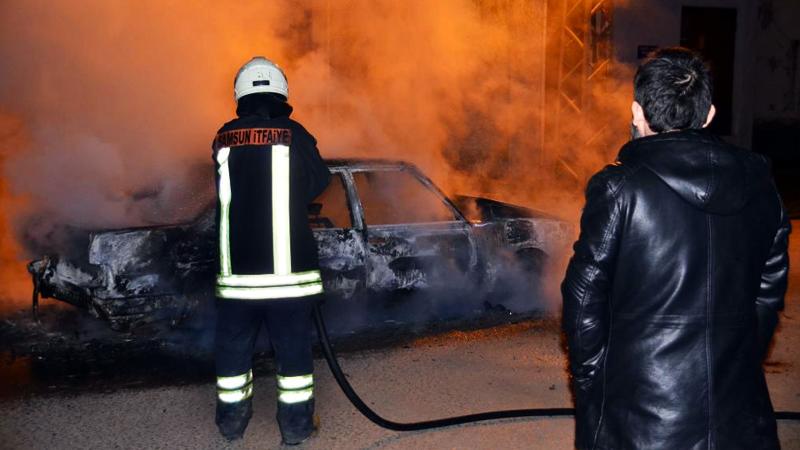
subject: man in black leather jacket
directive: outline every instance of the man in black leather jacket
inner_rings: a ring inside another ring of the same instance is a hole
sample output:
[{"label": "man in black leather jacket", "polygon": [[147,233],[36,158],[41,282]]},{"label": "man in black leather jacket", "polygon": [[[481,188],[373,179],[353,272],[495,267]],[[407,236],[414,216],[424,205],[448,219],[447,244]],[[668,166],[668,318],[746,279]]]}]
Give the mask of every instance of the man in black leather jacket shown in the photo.
[{"label": "man in black leather jacket", "polygon": [[787,242],[791,226],[770,176],[767,161],[761,155],[729,145],[702,129],[713,119],[710,76],[699,57],[685,49],[674,48],[659,50],[640,67],[634,79],[633,125],[639,137],[622,147],[616,162],[600,171],[588,183],[580,233],[563,285],[563,327],[566,334],[576,409],[576,447],[599,449],[657,448],[672,449],[756,449],[779,448],[774,415],[761,365],[783,306],[788,270]]}]

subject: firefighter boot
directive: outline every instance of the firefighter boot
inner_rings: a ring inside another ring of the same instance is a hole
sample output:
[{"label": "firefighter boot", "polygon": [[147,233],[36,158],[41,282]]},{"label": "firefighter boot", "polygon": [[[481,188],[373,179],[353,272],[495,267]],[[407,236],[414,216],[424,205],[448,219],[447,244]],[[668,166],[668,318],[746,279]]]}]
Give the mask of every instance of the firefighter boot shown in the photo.
[{"label": "firefighter boot", "polygon": [[307,401],[293,404],[278,403],[277,418],[282,437],[283,443],[289,445],[296,445],[301,443],[313,435],[319,425],[319,420],[314,414],[314,398]]},{"label": "firefighter boot", "polygon": [[242,437],[252,415],[252,398],[248,398],[241,401],[232,403],[226,403],[221,401],[217,401],[216,418],[216,423],[221,434],[229,441],[233,441]]}]

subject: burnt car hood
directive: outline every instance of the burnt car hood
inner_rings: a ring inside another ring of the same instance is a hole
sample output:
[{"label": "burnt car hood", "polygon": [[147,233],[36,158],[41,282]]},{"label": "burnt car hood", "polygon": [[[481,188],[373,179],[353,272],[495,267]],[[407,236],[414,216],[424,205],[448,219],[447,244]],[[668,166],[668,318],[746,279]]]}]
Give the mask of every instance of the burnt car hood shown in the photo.
[{"label": "burnt car hood", "polygon": [[213,226],[213,218],[202,216],[191,224],[92,231],[72,232],[85,245],[56,254],[52,254],[30,263],[28,269],[33,277],[36,290],[43,298],[52,297],[88,310],[97,316],[108,319],[117,316],[117,311],[125,310],[125,321],[133,321],[153,315],[174,314],[175,310],[189,310],[197,299],[186,299],[184,294],[191,286],[196,291],[198,286],[211,287],[211,281],[201,275],[213,266],[215,254],[202,240],[202,230]]},{"label": "burnt car hood", "polygon": [[455,195],[452,199],[453,203],[464,213],[468,220],[475,222],[479,221],[483,222],[502,219],[539,218],[553,220],[563,220],[558,217],[539,210],[503,202],[496,200],[484,197],[461,195]]}]

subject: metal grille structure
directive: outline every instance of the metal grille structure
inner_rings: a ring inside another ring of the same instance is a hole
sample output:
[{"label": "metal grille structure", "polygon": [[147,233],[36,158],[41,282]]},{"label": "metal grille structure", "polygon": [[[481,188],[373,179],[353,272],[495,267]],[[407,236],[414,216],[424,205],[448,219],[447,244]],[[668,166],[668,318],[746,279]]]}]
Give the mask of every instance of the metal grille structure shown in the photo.
[{"label": "metal grille structure", "polygon": [[604,103],[603,94],[608,91],[612,64],[612,22],[613,0],[548,0],[548,36],[548,82],[547,109],[550,114],[546,122],[545,162],[554,165],[557,172],[581,184],[588,178],[587,165],[578,162],[579,157],[585,160],[587,155],[602,159],[608,151],[607,144],[611,124],[604,110],[608,107]]}]

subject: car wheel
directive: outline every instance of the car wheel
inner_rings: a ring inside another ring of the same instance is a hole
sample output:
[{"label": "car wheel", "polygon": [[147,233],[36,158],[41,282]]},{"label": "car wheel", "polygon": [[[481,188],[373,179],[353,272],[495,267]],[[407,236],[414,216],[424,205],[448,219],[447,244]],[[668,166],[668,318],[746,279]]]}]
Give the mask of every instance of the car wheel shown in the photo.
[{"label": "car wheel", "polygon": [[547,261],[547,256],[541,249],[524,249],[517,252],[516,256],[522,272],[539,280],[544,273],[545,266]]},{"label": "car wheel", "polygon": [[504,308],[512,312],[528,313],[543,309],[542,296],[542,290],[543,278],[547,262],[547,254],[538,249],[522,249],[514,254],[499,272],[493,287],[488,294],[484,303],[484,310],[492,311]]}]

